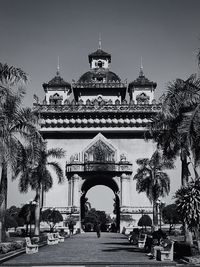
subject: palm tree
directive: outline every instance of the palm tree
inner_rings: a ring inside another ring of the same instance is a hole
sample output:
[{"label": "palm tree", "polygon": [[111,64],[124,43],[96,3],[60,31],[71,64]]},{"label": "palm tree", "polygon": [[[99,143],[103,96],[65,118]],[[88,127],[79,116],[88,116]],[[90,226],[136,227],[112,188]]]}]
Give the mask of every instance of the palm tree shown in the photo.
[{"label": "palm tree", "polygon": [[[33,160],[29,155],[32,148],[24,150],[24,157],[20,159],[20,161],[16,173],[20,180],[19,183],[19,187],[21,192],[28,192],[29,187],[36,192],[35,200],[37,204],[36,203],[35,216],[35,229],[34,234],[38,237],[40,230],[39,226],[40,224],[40,212],[43,205],[43,192],[47,192],[53,185],[53,178],[52,174],[49,169],[49,167],[54,170],[58,179],[58,183],[62,183],[64,180],[64,176],[63,171],[59,163],[50,159],[55,158],[59,159],[64,157],[65,153],[63,149],[55,148],[47,150],[45,142],[43,146],[39,145],[39,153],[37,153],[37,157]],[[29,164],[29,162],[33,162],[35,164]],[[35,147],[37,146],[35,143]]]},{"label": "palm tree", "polygon": [[162,170],[167,169],[172,169],[174,166],[171,160],[167,160],[163,158],[161,152],[157,149],[149,160],[148,158],[139,159],[136,161],[139,166],[139,167],[135,176],[134,175],[134,180],[136,180],[136,189],[139,193],[144,192],[146,193],[147,197],[153,206],[153,223],[154,227],[158,227],[158,210],[157,212],[158,207],[157,202],[160,197],[163,197],[169,194],[170,188],[170,180],[168,175]]},{"label": "palm tree", "polygon": [[[198,178],[198,168],[200,161],[200,126],[199,122],[200,116],[200,79],[197,78],[196,75],[192,75],[186,80],[177,79],[177,80],[169,85],[167,92],[162,98],[162,110],[153,121],[151,127],[152,138],[158,143],[158,146],[162,148],[164,156],[171,159],[174,159],[178,156],[180,156],[182,168],[181,175],[181,182],[182,186],[187,186],[190,174],[188,166],[191,162],[194,169],[195,177]],[[192,236],[187,229],[187,224],[186,227],[186,241],[192,243]]]},{"label": "palm tree", "polygon": [[21,70],[17,68],[12,67],[8,67],[8,65],[0,63],[0,219],[1,217],[0,226],[0,242],[5,240],[5,212],[7,205],[7,171],[8,167],[15,171],[17,163],[17,157],[19,149],[21,149],[25,143],[31,140],[37,131],[34,125],[36,121],[36,117],[31,113],[30,109],[21,108],[21,104],[25,91],[20,87],[20,90],[15,90],[16,86],[22,86],[22,82],[23,83],[27,81],[27,77],[25,73]]},{"label": "palm tree", "polygon": [[200,114],[199,110],[200,98],[200,81],[195,75],[191,75],[186,81],[179,79],[169,85],[167,93],[162,98],[162,110],[153,120],[150,129],[151,135],[158,145],[163,151],[164,156],[171,159],[175,159],[179,155],[183,166],[182,167],[181,177],[182,185],[187,185],[189,173],[188,166],[191,161],[191,151],[197,167],[197,164],[200,156],[199,135],[199,118]]},{"label": "palm tree", "polygon": [[200,222],[200,216],[199,212],[200,206],[200,179],[195,179],[188,183],[187,186],[183,187],[177,191],[175,196],[176,200],[177,210],[181,217],[184,221],[190,231],[194,231],[198,247],[199,253],[200,251],[200,236],[199,232]]}]

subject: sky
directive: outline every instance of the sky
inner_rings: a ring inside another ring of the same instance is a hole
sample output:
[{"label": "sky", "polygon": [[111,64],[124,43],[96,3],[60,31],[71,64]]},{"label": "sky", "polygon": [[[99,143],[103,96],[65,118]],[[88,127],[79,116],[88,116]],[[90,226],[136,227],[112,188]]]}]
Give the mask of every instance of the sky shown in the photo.
[{"label": "sky", "polygon": [[[42,83],[47,82],[55,76],[57,65],[57,57],[60,57],[60,74],[67,81],[78,80],[81,75],[89,69],[88,54],[96,50],[98,46],[99,32],[102,39],[102,49],[112,54],[111,69],[123,80],[130,82],[138,77],[141,56],[143,60],[144,73],[147,77],[158,84],[156,94],[157,99],[166,89],[168,83],[178,78],[186,79],[189,75],[198,71],[196,55],[200,46],[200,18],[199,14],[200,6],[200,0],[100,0],[16,0],[0,0],[0,61],[23,69],[29,75],[29,81],[27,85],[27,94],[24,100],[24,105],[32,106],[34,94],[38,95],[41,101],[44,97]],[[15,197],[16,184],[10,184],[8,204],[24,202],[29,196]],[[111,193],[110,199],[114,198]]]}]

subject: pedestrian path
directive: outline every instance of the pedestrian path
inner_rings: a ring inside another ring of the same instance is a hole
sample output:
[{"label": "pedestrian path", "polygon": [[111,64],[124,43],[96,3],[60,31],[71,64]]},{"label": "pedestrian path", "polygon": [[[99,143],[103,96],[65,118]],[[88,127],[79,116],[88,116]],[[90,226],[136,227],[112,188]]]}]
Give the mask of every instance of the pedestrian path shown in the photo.
[{"label": "pedestrian path", "polygon": [[82,234],[76,235],[70,238],[66,239],[64,243],[60,243],[56,245],[51,246],[47,246],[40,248],[38,253],[29,255],[25,254],[19,256],[8,261],[3,263],[2,266],[21,266],[19,267],[28,266],[32,266],[36,267],[45,266],[74,266],[78,267],[93,266],[105,266],[109,267],[116,266],[149,266],[175,266],[175,263],[167,263],[157,262],[154,260],[149,260],[145,253],[140,251],[139,249],[135,249],[132,245],[129,244],[127,239],[124,235],[116,233],[102,233],[100,238],[97,238],[96,233],[84,233]]}]

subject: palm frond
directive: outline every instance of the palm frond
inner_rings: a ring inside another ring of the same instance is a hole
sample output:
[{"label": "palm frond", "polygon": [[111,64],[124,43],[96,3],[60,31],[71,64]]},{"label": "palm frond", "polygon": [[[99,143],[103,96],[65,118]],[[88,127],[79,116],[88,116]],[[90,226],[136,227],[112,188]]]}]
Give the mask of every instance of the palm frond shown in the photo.
[{"label": "palm frond", "polygon": [[62,183],[64,180],[64,174],[62,169],[58,162],[52,161],[50,162],[48,162],[47,165],[51,166],[56,173],[58,180],[59,183]]},{"label": "palm frond", "polygon": [[0,82],[3,84],[8,84],[8,83],[12,86],[17,83],[22,82],[27,82],[28,78],[27,79],[27,74],[22,70],[20,68],[16,68],[12,66],[10,67],[6,64],[4,64],[0,63]]},{"label": "palm frond", "polygon": [[57,159],[59,159],[64,157],[65,155],[65,151],[61,148],[51,148],[53,149],[49,149],[47,152],[47,157],[59,158]]},{"label": "palm frond", "polygon": [[42,180],[42,188],[45,192],[49,191],[50,187],[51,189],[53,185],[53,181],[51,173],[47,170],[46,170],[44,175],[46,179],[44,180]]}]

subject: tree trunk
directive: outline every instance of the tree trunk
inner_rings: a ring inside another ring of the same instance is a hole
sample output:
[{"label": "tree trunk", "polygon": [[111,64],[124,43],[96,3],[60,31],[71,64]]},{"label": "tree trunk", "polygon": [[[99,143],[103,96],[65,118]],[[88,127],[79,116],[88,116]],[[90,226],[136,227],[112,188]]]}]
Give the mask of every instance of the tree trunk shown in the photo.
[{"label": "tree trunk", "polygon": [[193,245],[193,240],[192,233],[193,232],[189,231],[187,224],[185,224],[185,243],[186,241],[189,245]]},{"label": "tree trunk", "polygon": [[194,231],[195,233],[196,240],[197,242],[198,250],[200,253],[200,240],[199,227]]},{"label": "tree trunk", "polygon": [[26,236],[28,236],[28,228],[29,224],[27,222],[26,224]]},{"label": "tree trunk", "polygon": [[5,216],[7,205],[7,166],[5,162],[3,163],[2,163],[0,172],[1,170],[0,176],[1,174],[0,187],[0,243],[5,241],[6,237],[5,220]]},{"label": "tree trunk", "polygon": [[180,156],[181,162],[181,186],[186,186],[188,182],[189,171],[188,169],[187,154],[184,148],[183,150],[182,148]]},{"label": "tree trunk", "polygon": [[[181,161],[181,186],[186,186],[188,182],[189,173],[188,166],[187,158],[187,154],[184,148],[183,150],[182,148],[180,157]],[[185,225],[185,242],[189,243],[191,246],[193,243],[192,233],[189,230],[186,224]]]},{"label": "tree trunk", "polygon": [[158,206],[156,202],[154,202],[153,205],[153,224],[154,230],[158,230]]},{"label": "tree trunk", "polygon": [[40,232],[40,201],[41,197],[40,199],[41,192],[40,191],[42,190],[38,189],[36,191],[36,195],[35,202],[36,200],[35,215],[35,225],[34,234],[35,236],[39,236]]}]

